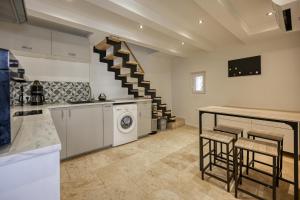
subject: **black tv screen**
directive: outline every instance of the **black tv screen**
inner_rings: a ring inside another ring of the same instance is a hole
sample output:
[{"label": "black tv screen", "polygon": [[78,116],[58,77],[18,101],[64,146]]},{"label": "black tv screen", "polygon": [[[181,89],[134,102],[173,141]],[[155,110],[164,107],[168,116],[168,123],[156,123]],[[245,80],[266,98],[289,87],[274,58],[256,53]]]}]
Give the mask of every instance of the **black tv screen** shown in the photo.
[{"label": "black tv screen", "polygon": [[254,57],[240,58],[242,59],[229,60],[228,63],[228,77],[249,76],[247,75],[260,75],[261,73],[261,56],[252,56]]}]

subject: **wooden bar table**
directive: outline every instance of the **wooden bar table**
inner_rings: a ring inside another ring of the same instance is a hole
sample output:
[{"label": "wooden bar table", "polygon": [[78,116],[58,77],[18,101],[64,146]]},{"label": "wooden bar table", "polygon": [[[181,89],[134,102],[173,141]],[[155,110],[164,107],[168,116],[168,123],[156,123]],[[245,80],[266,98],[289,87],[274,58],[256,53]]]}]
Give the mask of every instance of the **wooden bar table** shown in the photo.
[{"label": "wooden bar table", "polygon": [[257,120],[268,121],[286,124],[290,126],[294,133],[294,181],[289,181],[282,178],[283,181],[286,181],[294,185],[294,199],[299,200],[299,194],[298,190],[299,186],[299,179],[298,175],[299,171],[298,166],[299,156],[298,158],[299,140],[299,133],[300,113],[292,112],[281,111],[269,110],[259,109],[243,108],[235,107],[213,106],[209,106],[207,107],[203,107],[199,108],[199,135],[202,134],[202,120],[203,114],[210,114],[214,115],[214,124],[217,125],[217,116],[221,115],[222,116],[228,116],[242,118],[252,119]]}]

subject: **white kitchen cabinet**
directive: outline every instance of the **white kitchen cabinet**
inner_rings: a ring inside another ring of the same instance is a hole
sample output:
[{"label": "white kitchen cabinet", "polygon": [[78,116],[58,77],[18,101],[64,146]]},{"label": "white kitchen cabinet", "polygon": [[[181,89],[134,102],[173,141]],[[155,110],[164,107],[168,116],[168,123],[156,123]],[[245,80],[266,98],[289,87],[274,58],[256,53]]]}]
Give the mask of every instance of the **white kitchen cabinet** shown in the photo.
[{"label": "white kitchen cabinet", "polygon": [[14,24],[10,23],[0,22],[0,48],[8,49],[13,51],[15,55],[43,58],[48,58],[55,59],[89,63],[90,61],[90,57],[89,42],[88,38],[74,35],[66,33],[59,32],[48,29],[30,25],[26,24]]},{"label": "white kitchen cabinet", "polygon": [[104,136],[103,135],[103,112],[102,105],[89,105],[85,106],[79,106],[64,108],[55,108],[51,109],[51,115],[61,142],[62,147],[60,155],[62,160],[63,159],[93,150],[102,148],[104,144],[103,143]]},{"label": "white kitchen cabinet", "polygon": [[70,107],[68,110],[68,120],[67,125],[68,129],[67,134],[67,155],[68,157],[76,155],[93,150],[103,147],[103,111],[102,105],[92,105],[90,106],[80,106]]},{"label": "white kitchen cabinet", "polygon": [[54,57],[61,58],[74,61],[85,62],[89,62],[90,58],[89,53],[89,42],[87,38],[73,35],[65,33],[54,31],[52,31],[52,54]]},{"label": "white kitchen cabinet", "polygon": [[14,45],[14,40],[13,38],[15,34],[16,33],[12,32],[12,29],[9,23],[6,23],[0,22],[0,27],[1,25],[0,32],[0,48],[7,49],[12,49]]},{"label": "white kitchen cabinet", "polygon": [[14,38],[14,45],[13,49],[19,52],[19,56],[23,51],[23,55],[29,54],[47,56],[45,57],[51,56],[51,31],[46,29],[41,28],[27,25],[20,25],[20,27],[18,27],[17,33]]},{"label": "white kitchen cabinet", "polygon": [[51,113],[52,117],[54,123],[58,134],[61,142],[61,148],[60,157],[61,159],[65,159],[67,156],[67,117],[67,109],[65,108],[54,108],[56,109],[51,109]]},{"label": "white kitchen cabinet", "polygon": [[113,115],[113,105],[111,104],[107,104],[103,105],[103,111],[104,125],[103,123],[104,129],[104,139],[103,146],[106,147],[112,146],[113,142],[113,131],[114,126]]},{"label": "white kitchen cabinet", "polygon": [[137,102],[138,116],[137,122],[138,126],[137,125],[138,131],[138,137],[141,137],[151,133],[151,129],[152,115],[152,105],[151,101],[140,101],[142,102]]},{"label": "white kitchen cabinet", "polygon": [[1,47],[16,51],[16,54],[20,55],[31,56],[41,56],[46,57],[51,56],[51,31],[47,29],[42,28],[25,24],[21,24],[1,23],[1,28],[0,32],[1,40],[0,38]]}]

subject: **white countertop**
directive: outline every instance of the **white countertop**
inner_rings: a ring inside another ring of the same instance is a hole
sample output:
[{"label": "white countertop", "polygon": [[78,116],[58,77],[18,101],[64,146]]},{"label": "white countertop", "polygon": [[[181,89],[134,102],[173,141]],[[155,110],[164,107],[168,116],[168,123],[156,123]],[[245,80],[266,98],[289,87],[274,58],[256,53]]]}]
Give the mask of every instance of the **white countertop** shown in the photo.
[{"label": "white countertop", "polygon": [[[23,111],[30,110],[43,110],[43,114],[33,115],[29,116],[25,116],[22,126],[20,130],[12,144],[1,148],[0,151],[0,166],[7,165],[16,162],[56,151],[60,151],[61,147],[61,144],[55,127],[49,109],[63,107],[84,106],[104,104],[123,103],[128,103],[144,101],[151,101],[151,99],[140,98],[138,99],[115,99],[110,102],[101,102],[78,104],[70,104],[66,103],[54,104],[48,104],[40,106],[33,106],[27,105],[23,107]],[[21,110],[20,108],[16,106],[15,111]]]}]

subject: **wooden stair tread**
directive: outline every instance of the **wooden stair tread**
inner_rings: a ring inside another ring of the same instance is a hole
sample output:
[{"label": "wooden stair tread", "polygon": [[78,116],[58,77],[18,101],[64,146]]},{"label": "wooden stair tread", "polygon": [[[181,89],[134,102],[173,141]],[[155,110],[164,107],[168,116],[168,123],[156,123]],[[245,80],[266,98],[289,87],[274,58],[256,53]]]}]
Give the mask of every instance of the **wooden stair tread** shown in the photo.
[{"label": "wooden stair tread", "polygon": [[104,40],[99,43],[100,44],[95,45],[95,47],[96,49],[104,51],[111,47],[111,45],[106,43],[106,40]]},{"label": "wooden stair tread", "polygon": [[152,99],[157,100],[161,100],[161,97],[155,97]]},{"label": "wooden stair tread", "polygon": [[137,62],[133,61],[127,61],[126,64],[133,65],[138,65]]},{"label": "wooden stair tread", "polygon": [[141,84],[150,84],[150,81],[141,81]]},{"label": "wooden stair tread", "polygon": [[156,90],[154,89],[150,89],[146,91],[151,93],[153,92],[156,92]]},{"label": "wooden stair tread", "polygon": [[176,118],[176,116],[173,116],[168,119],[169,120],[175,120]]},{"label": "wooden stair tread", "polygon": [[166,104],[159,104],[161,105],[157,105],[160,107],[166,107]]},{"label": "wooden stair tread", "polygon": [[133,85],[138,83],[136,82],[127,82],[123,84],[129,85]]},{"label": "wooden stair tread", "polygon": [[104,59],[109,60],[114,60],[116,57],[112,54],[108,54],[110,55],[105,56]]},{"label": "wooden stair tread", "polygon": [[116,69],[121,69],[121,64],[119,64],[111,66],[111,68]]},{"label": "wooden stair tread", "polygon": [[134,73],[134,74],[143,75],[145,74],[142,72],[137,71],[135,72]]},{"label": "wooden stair tread", "polygon": [[120,53],[123,54],[130,54],[130,52],[126,50],[121,49],[117,51]]},{"label": "wooden stair tread", "polygon": [[126,77],[130,75],[131,74],[120,74],[117,76],[122,77]]},{"label": "wooden stair tread", "polygon": [[122,41],[118,38],[113,36],[109,36],[111,37],[108,37],[108,39],[114,42],[117,42],[118,43]]}]

